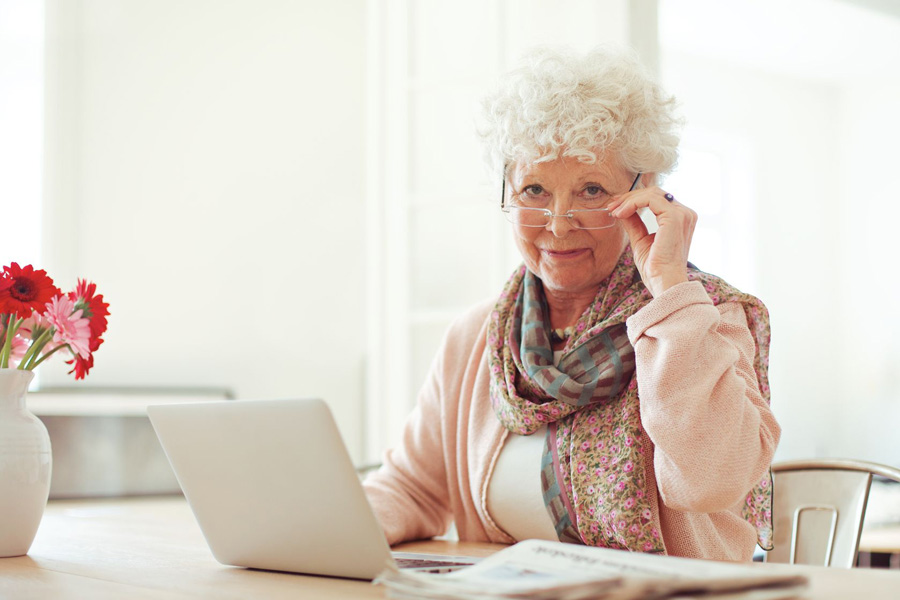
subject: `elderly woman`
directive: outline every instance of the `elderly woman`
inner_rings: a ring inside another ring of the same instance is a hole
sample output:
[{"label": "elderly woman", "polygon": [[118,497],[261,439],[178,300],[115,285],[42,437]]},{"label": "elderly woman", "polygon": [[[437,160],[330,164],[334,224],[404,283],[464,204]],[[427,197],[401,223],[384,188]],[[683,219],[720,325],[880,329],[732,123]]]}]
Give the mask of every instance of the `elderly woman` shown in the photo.
[{"label": "elderly woman", "polygon": [[[451,325],[397,448],[386,453],[383,467],[365,482],[367,494],[391,543],[443,534],[454,521],[461,540],[509,543],[534,538],[673,555],[737,561],[751,559],[755,544],[771,547],[771,485],[769,466],[781,432],[768,406],[767,361],[769,334],[767,311],[761,302],[687,262],[696,213],[656,183],[676,162],[678,140],[672,98],[665,95],[630,53],[602,49],[582,57],[545,50],[532,54],[486,102],[482,136],[504,189],[501,204],[524,262],[512,275],[496,300],[475,307]],[[655,217],[657,229],[651,234],[638,214],[645,210]]]}]

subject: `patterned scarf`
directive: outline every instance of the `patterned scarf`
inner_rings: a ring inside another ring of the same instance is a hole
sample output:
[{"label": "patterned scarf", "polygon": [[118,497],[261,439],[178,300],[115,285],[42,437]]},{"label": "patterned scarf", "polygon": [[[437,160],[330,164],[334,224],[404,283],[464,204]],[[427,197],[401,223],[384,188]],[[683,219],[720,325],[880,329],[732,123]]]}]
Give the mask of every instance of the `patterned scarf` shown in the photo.
[{"label": "patterned scarf", "polygon": [[[634,349],[627,338],[625,320],[653,300],[636,269],[630,247],[624,251],[611,275],[600,285],[596,298],[577,322],[574,335],[567,340],[559,366],[555,365],[549,335],[549,313],[540,280],[522,265],[512,274],[491,314],[488,335],[491,400],[495,413],[509,432],[528,436],[547,424],[541,474],[544,500],[560,541],[645,552],[665,552],[657,516],[653,515],[646,485],[644,454],[653,450],[643,446],[636,375]],[[689,265],[688,280],[701,281],[714,304],[737,301],[743,306],[757,349],[754,366],[762,396],[769,402],[768,372],[769,323],[767,310],[759,300]],[[759,545],[767,550],[772,548],[771,472],[748,495],[741,514],[757,529]]]}]

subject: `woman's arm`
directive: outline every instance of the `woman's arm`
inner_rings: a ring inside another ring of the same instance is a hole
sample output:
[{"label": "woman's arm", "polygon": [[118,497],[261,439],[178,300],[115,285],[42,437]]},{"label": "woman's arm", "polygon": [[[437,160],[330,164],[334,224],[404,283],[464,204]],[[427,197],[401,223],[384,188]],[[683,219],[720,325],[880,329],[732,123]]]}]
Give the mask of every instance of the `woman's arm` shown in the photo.
[{"label": "woman's arm", "polygon": [[643,426],[655,446],[654,459],[657,484],[663,501],[669,508],[691,512],[716,512],[734,507],[763,477],[769,467],[780,436],[780,428],[760,391],[753,365],[755,346],[741,305],[736,303],[713,304],[700,282],[685,282],[668,289],[627,321],[628,333],[636,353],[636,368]]},{"label": "woman's arm", "polygon": [[445,419],[441,407],[442,388],[440,378],[443,349],[436,358],[418,398],[418,404],[406,422],[401,443],[397,447],[386,452],[380,469],[365,480],[364,487],[368,498],[384,530],[390,544],[416,539],[424,539],[445,533],[451,521],[444,455],[442,424]]}]

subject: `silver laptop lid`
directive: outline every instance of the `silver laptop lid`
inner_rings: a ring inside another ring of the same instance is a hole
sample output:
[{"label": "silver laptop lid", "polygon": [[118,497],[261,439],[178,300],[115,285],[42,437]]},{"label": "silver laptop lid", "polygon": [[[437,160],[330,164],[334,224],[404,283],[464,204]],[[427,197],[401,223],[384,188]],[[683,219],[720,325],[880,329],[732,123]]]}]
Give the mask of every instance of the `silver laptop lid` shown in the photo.
[{"label": "silver laptop lid", "polygon": [[266,569],[365,579],[373,579],[391,559],[386,539],[367,501],[357,475],[327,405],[319,399],[267,401],[230,401],[148,407],[148,414],[185,495],[215,558],[223,564]]}]

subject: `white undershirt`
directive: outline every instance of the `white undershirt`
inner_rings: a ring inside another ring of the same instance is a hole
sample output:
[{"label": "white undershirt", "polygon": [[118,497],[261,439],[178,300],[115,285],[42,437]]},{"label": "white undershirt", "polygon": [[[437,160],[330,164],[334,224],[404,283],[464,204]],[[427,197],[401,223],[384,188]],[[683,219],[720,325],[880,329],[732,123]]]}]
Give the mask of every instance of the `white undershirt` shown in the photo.
[{"label": "white undershirt", "polygon": [[[546,425],[528,436],[509,433],[500,452],[487,488],[487,511],[500,528],[518,541],[529,539],[558,540],[553,523],[544,503],[541,482],[541,463],[546,435]],[[554,360],[557,364],[563,352],[558,351],[554,353]]]}]

